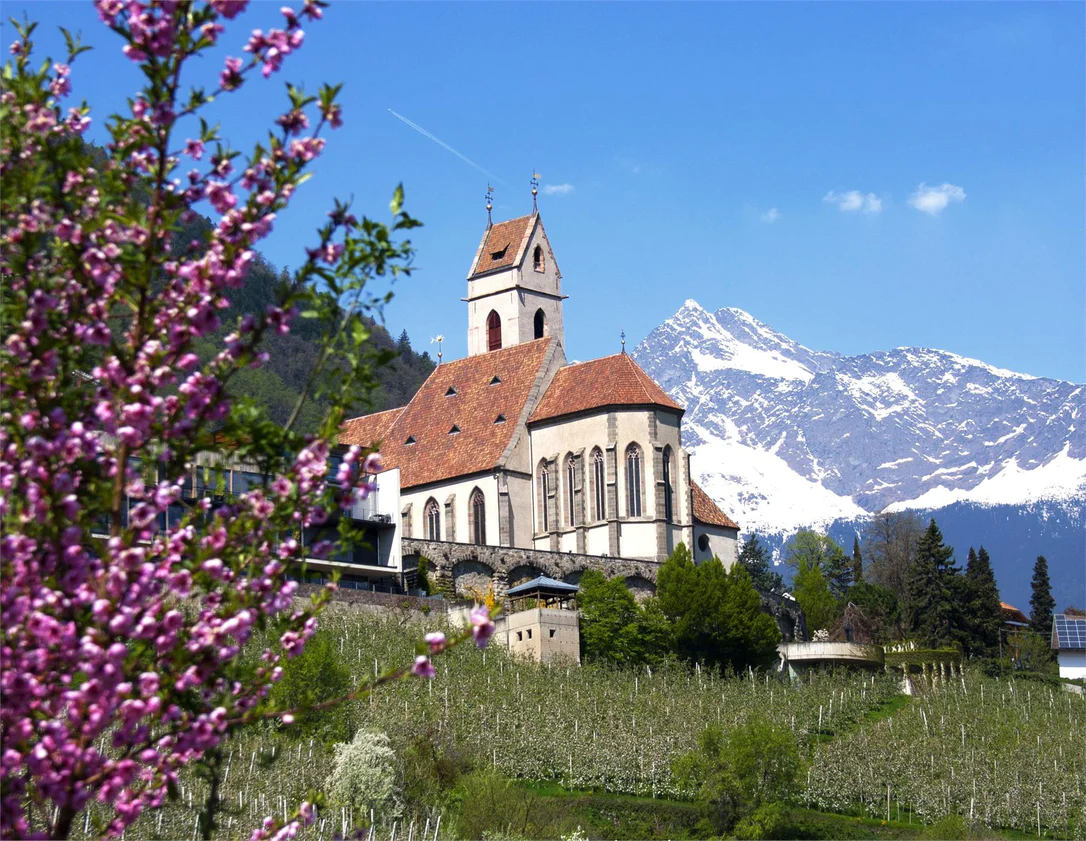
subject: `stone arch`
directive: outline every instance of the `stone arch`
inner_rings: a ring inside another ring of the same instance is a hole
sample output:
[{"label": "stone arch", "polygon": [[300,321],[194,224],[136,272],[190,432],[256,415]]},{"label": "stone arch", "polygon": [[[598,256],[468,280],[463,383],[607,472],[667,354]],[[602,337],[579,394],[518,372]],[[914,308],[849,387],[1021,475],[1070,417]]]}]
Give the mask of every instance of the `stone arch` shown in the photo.
[{"label": "stone arch", "polygon": [[630,591],[639,601],[643,599],[656,594],[656,585],[648,579],[639,575],[627,575],[624,580],[627,587]]},{"label": "stone arch", "polygon": [[495,570],[487,564],[478,560],[461,560],[453,565],[451,571],[454,588],[457,596],[476,598],[481,601],[492,584]]},{"label": "stone arch", "polygon": [[540,339],[549,335],[549,330],[546,315],[541,307],[535,312],[533,327],[533,335],[534,339]]},{"label": "stone arch", "polygon": [[502,336],[501,319],[498,313],[492,309],[487,318],[487,351],[493,351],[502,348]]},{"label": "stone arch", "polygon": [[547,573],[546,571],[533,564],[521,564],[509,570],[507,574],[508,585],[509,589],[525,581],[529,581]]},{"label": "stone arch", "polygon": [[579,585],[582,578],[586,570],[584,569],[575,569],[577,570],[572,570],[564,574],[561,579],[563,582],[575,585]]}]

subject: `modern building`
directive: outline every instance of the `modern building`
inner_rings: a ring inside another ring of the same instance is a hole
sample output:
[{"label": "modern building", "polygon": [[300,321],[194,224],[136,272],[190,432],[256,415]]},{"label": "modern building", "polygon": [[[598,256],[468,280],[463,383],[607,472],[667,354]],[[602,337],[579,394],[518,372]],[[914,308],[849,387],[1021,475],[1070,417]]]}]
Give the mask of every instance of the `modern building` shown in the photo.
[{"label": "modern building", "polygon": [[581,363],[568,363],[564,349],[562,276],[539,214],[533,214],[486,226],[467,276],[468,357],[440,364],[407,406],[350,420],[341,427],[341,443],[379,446],[386,466],[401,473],[399,520],[407,556],[427,555],[437,579],[449,579],[459,593],[489,578],[496,592],[543,574],[573,584],[588,566],[627,577],[634,589],[653,589],[656,569],[679,543],[685,543],[698,563],[717,555],[728,567],[738,559],[738,526],[693,482],[689,456],[680,443],[683,411],[625,352]]},{"label": "modern building", "polygon": [[1059,667],[1060,678],[1086,679],[1086,616],[1063,614],[1055,614],[1053,618],[1051,646],[1056,653]]}]

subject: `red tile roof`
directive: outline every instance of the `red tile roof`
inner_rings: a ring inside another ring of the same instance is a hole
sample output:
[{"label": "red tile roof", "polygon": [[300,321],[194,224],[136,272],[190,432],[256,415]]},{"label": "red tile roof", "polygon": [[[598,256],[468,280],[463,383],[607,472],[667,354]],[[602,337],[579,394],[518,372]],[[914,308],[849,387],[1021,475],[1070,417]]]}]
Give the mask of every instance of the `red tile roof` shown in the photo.
[{"label": "red tile roof", "polygon": [[[381,451],[386,468],[401,468],[401,487],[407,488],[492,469],[497,466],[522,418],[526,404],[552,346],[552,339],[547,338],[439,365],[407,406],[386,424],[383,418],[392,411],[346,421],[341,428],[340,442],[346,444],[368,444],[381,433],[384,439]],[[505,416],[505,423],[494,423],[499,415]],[[455,388],[455,395],[447,396],[450,388]],[[496,376],[501,383],[490,385]],[[460,432],[449,434],[455,425]],[[415,442],[406,444],[409,437]]]},{"label": "red tile roof", "polygon": [[691,482],[694,518],[699,522],[709,525],[714,525],[738,530],[739,526],[721,510],[708,494],[696,482]]},{"label": "red tile roof", "polygon": [[682,412],[682,408],[676,403],[625,353],[567,366],[559,370],[547,391],[529,420],[532,423],[575,413],[614,406],[658,406]]},{"label": "red tile roof", "polygon": [[1019,609],[1005,602],[1000,601],[1000,605],[1003,616],[1005,622],[1010,622],[1024,624],[1028,624],[1030,619]]},{"label": "red tile roof", "polygon": [[347,420],[340,426],[340,444],[357,444],[369,447],[383,442],[390,427],[403,412],[405,407],[388,410]]},{"label": "red tile roof", "polygon": [[[495,270],[507,268],[516,264],[525,248],[534,228],[534,224],[538,217],[535,213],[495,224],[488,228],[484,235],[468,276],[470,278]],[[496,253],[500,255],[497,259],[493,258]]]}]

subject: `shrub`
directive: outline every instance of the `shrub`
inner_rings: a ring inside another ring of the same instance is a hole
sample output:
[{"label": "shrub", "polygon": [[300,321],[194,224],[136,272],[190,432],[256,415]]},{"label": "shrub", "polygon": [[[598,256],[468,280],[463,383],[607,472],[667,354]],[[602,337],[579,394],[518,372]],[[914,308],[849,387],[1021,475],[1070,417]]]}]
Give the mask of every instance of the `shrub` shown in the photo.
[{"label": "shrub", "polygon": [[402,803],[399,790],[396,784],[395,755],[387,735],[361,729],[350,743],[335,744],[333,766],[325,786],[333,804],[352,807],[363,814],[373,811],[375,815],[385,819],[402,814]]},{"label": "shrub", "polygon": [[[310,640],[300,655],[284,663],[282,677],[272,688],[270,698],[278,707],[286,709],[300,708],[346,695],[353,687],[351,671],[341,658],[338,647],[331,633],[319,630]],[[298,714],[296,724],[284,732],[297,738],[316,738],[328,744],[349,741],[352,737],[349,706],[341,704],[329,709]]]},{"label": "shrub", "polygon": [[456,822],[456,830],[459,837],[465,839],[492,838],[497,839],[554,838],[575,828],[561,799],[545,797],[515,784],[492,769],[476,771],[464,777],[457,791],[459,806]]}]

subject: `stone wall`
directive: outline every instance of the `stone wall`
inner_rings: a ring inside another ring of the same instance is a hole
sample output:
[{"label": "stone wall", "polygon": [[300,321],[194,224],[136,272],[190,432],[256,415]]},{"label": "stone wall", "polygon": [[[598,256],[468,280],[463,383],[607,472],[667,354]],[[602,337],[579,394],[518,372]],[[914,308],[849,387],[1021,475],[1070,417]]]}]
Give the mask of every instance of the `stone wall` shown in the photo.
[{"label": "stone wall", "polygon": [[655,561],[516,548],[408,539],[404,539],[402,549],[404,557],[423,555],[430,561],[431,579],[436,586],[452,586],[458,596],[469,596],[491,583],[496,597],[501,598],[510,586],[542,574],[560,581],[576,582],[586,569],[596,569],[609,578],[620,575],[629,580],[636,592],[654,591],[658,570],[662,564]]}]

